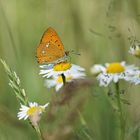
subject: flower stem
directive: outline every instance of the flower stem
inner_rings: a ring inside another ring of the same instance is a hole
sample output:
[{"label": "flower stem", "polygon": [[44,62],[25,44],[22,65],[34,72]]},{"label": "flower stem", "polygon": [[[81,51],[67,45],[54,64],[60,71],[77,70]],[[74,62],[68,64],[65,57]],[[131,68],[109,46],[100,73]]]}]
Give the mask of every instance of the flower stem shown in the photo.
[{"label": "flower stem", "polygon": [[66,83],[66,78],[64,74],[62,72],[61,76],[63,81],[63,85],[67,84]]},{"label": "flower stem", "polygon": [[82,114],[78,108],[77,111],[80,118],[81,124],[85,126],[87,125],[87,124]]},{"label": "flower stem", "polygon": [[120,115],[120,123],[121,129],[120,136],[120,140],[124,140],[125,138],[125,123],[123,115],[122,105],[121,102],[120,93],[119,82],[117,82],[116,85],[116,93],[117,103]]},{"label": "flower stem", "polygon": [[38,125],[37,125],[34,127],[39,139],[40,140],[44,140],[43,136],[42,135],[41,131]]},{"label": "flower stem", "polygon": [[89,133],[87,132],[89,131],[85,131],[90,129],[88,128],[86,120],[85,120],[83,115],[82,114],[78,108],[77,110],[78,114],[80,118],[80,121],[83,127],[82,126],[83,129],[82,130],[83,134],[88,138],[86,139],[92,140],[93,139]]}]

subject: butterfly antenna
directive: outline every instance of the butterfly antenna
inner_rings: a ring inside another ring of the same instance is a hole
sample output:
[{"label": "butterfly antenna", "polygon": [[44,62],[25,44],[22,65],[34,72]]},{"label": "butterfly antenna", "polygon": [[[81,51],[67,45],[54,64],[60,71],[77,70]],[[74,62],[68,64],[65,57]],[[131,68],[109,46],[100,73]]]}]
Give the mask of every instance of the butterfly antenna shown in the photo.
[{"label": "butterfly antenna", "polygon": [[81,54],[74,51],[74,50],[70,50],[72,51],[68,51],[72,54],[77,55],[81,55]]}]

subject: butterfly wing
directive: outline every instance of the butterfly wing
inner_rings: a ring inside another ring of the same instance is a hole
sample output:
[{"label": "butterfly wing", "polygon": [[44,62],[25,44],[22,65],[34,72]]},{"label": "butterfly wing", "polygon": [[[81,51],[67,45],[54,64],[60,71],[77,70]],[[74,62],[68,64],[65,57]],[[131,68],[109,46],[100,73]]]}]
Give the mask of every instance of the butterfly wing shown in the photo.
[{"label": "butterfly wing", "polygon": [[47,31],[45,31],[43,35],[39,45],[37,49],[37,59],[40,64],[45,63],[54,63],[58,60],[63,59],[61,58],[65,57],[65,54],[64,47],[59,37],[54,29],[50,27],[50,28],[47,29]]}]

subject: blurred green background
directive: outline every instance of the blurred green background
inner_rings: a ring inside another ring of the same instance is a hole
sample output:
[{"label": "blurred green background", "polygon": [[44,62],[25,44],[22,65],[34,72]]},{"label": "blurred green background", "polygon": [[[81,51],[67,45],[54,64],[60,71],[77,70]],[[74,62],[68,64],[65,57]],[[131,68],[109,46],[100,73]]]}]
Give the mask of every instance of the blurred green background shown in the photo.
[{"label": "blurred green background", "polygon": [[[20,78],[30,100],[44,104],[50,100],[55,93],[52,89],[48,89],[44,87],[44,79],[39,74],[39,65],[37,62],[35,57],[36,49],[43,33],[49,26],[53,27],[59,35],[65,47],[65,50],[74,50],[82,55],[79,56],[75,55],[70,56],[72,62],[85,68],[89,78],[92,78],[89,71],[91,66],[96,63],[103,63],[117,61],[122,61],[124,60],[131,64],[135,64],[139,67],[139,61],[128,53],[130,43],[127,38],[131,36],[136,36],[139,41],[140,39],[140,0],[42,0],[38,1],[32,0],[0,0],[0,57],[6,61],[14,71],[16,71]],[[83,129],[77,118],[76,123],[72,124],[73,135],[66,138],[62,136],[61,140],[65,139],[86,140],[118,140],[117,123],[116,116],[111,106],[108,98],[106,94],[107,90],[103,88],[99,88],[96,82],[92,88],[92,86],[88,87],[86,91],[80,90],[78,96],[82,95],[85,99],[83,103],[82,113],[87,123],[87,130]],[[27,140],[38,139],[34,131],[27,122],[17,120],[16,114],[19,108],[19,104],[16,99],[11,88],[8,85],[8,81],[7,76],[1,64],[0,67],[0,135],[0,140]],[[132,86],[124,96],[130,101],[131,105],[124,105],[127,115],[127,127],[126,140],[139,140],[140,115],[139,86]],[[46,120],[47,114],[42,121],[43,129],[44,133],[51,133],[50,135],[58,129],[60,130],[61,126],[59,123],[63,114],[70,114],[66,107],[60,106],[62,107],[57,107],[55,122],[52,123]],[[72,104],[76,104],[79,97],[76,97]],[[54,139],[58,140],[61,138],[52,138],[51,136],[50,140]],[[123,86],[129,87],[131,85],[127,84]],[[64,127],[64,130],[69,129]]]}]

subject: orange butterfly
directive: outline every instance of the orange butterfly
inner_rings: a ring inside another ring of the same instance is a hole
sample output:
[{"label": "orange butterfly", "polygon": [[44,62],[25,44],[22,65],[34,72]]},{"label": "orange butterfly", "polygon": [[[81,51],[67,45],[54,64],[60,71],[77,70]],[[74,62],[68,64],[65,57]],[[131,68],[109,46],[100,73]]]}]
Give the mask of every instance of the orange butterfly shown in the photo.
[{"label": "orange butterfly", "polygon": [[64,50],[64,46],[61,41],[55,30],[53,28],[49,27],[44,33],[41,39],[39,46],[38,45],[36,56],[39,64],[47,63],[48,64],[52,63],[54,64],[62,62],[67,60],[68,58],[68,52],[65,52]]}]

